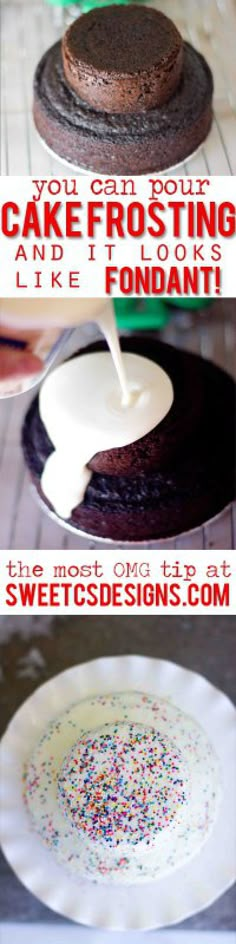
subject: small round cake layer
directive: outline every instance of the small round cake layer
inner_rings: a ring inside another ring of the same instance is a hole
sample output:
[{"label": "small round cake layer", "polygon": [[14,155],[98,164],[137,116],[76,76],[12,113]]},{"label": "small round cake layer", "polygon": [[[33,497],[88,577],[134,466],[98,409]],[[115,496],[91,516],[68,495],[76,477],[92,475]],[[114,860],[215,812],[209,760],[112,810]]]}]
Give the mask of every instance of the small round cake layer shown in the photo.
[{"label": "small round cake layer", "polygon": [[62,810],[72,824],[91,841],[96,842],[102,841],[112,847],[125,846],[152,845],[160,832],[172,826],[177,815],[181,813],[181,808],[187,801],[190,788],[188,773],[180,753],[174,744],[158,733],[154,729],[132,723],[107,724],[96,731],[83,736],[74,746],[65,761],[58,779],[58,790],[59,800]]},{"label": "small round cake layer", "polygon": [[[133,336],[121,342],[122,350],[135,353],[142,351],[144,357],[159,364],[170,378],[173,386],[174,394],[174,401],[169,411],[161,422],[153,429],[141,438],[127,445],[97,452],[89,461],[89,468],[100,475],[121,476],[133,476],[155,473],[157,469],[161,472],[170,466],[176,453],[176,448],[181,449],[187,438],[191,439],[193,431],[201,423],[204,407],[205,383],[205,364],[203,360],[183,351],[177,351],[171,346],[158,341],[153,342],[146,337]],[[75,359],[86,354],[104,350],[105,342],[100,341],[90,345],[76,353],[71,360]],[[47,434],[39,415],[38,435],[40,440],[40,431],[44,430],[44,436]],[[194,389],[194,394],[187,410],[190,388]],[[49,452],[52,450],[51,440],[47,435]]]},{"label": "small round cake layer", "polygon": [[[89,466],[106,467],[106,473],[94,471],[83,501],[73,511],[69,521],[73,527],[99,537],[120,541],[136,542],[162,539],[198,526],[221,511],[235,496],[235,386],[233,380],[223,371],[201,357],[183,352],[157,341],[143,337],[122,340],[122,348],[146,356],[160,364],[168,373],[173,383],[175,394],[174,404],[164,421],[146,437],[122,449],[96,455]],[[41,478],[46,461],[54,449],[39,416],[38,401],[36,397],[28,411],[23,428],[23,444],[25,459],[38,492],[46,507],[50,507],[42,492]],[[182,370],[185,374],[184,389],[182,385]]]},{"label": "small round cake layer", "polygon": [[183,61],[183,49],[182,38],[171,20],[163,14],[145,6],[131,5],[125,7],[113,5],[107,7],[97,8],[75,20],[64,35],[62,42],[62,56],[65,76],[68,84],[83,101],[96,110],[114,113],[137,112],[162,105],[167,102],[177,87],[181,73]]},{"label": "small round cake layer", "polygon": [[159,172],[184,160],[205,140],[211,126],[213,85],[211,72],[203,57],[188,44],[184,44],[183,70],[181,80],[175,93],[166,105],[133,114],[120,114],[101,112],[91,108],[71,90],[65,80],[62,62],[61,43],[57,42],[42,58],[37,68],[34,83],[34,118],[36,127],[45,144],[60,157],[73,165],[104,174],[144,174],[152,171]]}]

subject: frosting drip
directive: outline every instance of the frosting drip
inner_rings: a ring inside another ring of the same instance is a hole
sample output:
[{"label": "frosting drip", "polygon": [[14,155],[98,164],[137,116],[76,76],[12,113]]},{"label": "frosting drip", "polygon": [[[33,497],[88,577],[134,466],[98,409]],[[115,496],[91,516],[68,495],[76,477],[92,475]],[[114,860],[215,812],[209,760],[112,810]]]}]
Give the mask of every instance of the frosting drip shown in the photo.
[{"label": "frosting drip", "polygon": [[[39,400],[40,415],[55,449],[46,462],[41,481],[42,490],[57,514],[64,518],[69,518],[73,509],[82,501],[92,474],[88,466],[91,459],[97,452],[125,446],[141,438],[162,421],[171,407],[173,400],[173,389],[171,381],[165,371],[149,359],[128,353],[122,354],[122,374],[119,370],[121,353],[119,347],[112,359],[108,351],[82,355],[61,365],[47,378],[42,387]],[[114,371],[114,360],[118,369]]]}]

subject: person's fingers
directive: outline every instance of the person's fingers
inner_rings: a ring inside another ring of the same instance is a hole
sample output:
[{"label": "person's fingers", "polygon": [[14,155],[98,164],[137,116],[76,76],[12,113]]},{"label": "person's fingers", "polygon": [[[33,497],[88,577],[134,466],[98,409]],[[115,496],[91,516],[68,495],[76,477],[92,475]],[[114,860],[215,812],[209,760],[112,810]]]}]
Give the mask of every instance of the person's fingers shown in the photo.
[{"label": "person's fingers", "polygon": [[4,325],[0,324],[0,336],[14,339],[25,342],[27,346],[34,347],[42,335],[47,332],[39,330],[31,330],[27,329],[23,330],[15,327],[14,328]]},{"label": "person's fingers", "polygon": [[28,351],[21,351],[9,348],[0,348],[0,381],[16,378],[20,379],[32,375],[39,373],[43,367],[43,363],[40,358]]}]

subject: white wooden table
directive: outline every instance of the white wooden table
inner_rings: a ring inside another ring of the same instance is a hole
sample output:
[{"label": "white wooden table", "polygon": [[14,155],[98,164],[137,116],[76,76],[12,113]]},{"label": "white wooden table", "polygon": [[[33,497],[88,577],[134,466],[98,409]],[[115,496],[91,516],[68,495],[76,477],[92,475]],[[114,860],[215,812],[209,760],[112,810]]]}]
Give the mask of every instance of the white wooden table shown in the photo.
[{"label": "white wooden table", "polygon": [[235,936],[233,932],[177,932],[173,930],[169,932],[155,932],[147,934],[135,932],[135,938],[133,933],[122,934],[111,932],[100,932],[96,930],[70,927],[62,928],[44,924],[39,927],[35,925],[25,924],[19,925],[6,923],[5,925],[0,925],[0,936],[1,944],[37,944],[73,944],[133,944],[135,939],[135,944],[155,944],[235,944]]}]

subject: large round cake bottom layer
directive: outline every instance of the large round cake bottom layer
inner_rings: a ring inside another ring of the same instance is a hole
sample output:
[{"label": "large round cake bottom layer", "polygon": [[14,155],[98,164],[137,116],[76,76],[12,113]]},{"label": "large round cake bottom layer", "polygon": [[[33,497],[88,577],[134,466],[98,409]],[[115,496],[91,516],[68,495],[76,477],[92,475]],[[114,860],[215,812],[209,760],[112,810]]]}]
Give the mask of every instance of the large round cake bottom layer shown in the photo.
[{"label": "large round cake bottom layer", "polygon": [[211,125],[213,84],[211,72],[204,58],[189,44],[184,44],[184,61],[182,77],[177,90],[169,102],[161,107],[134,114],[110,114],[93,110],[70,89],[65,80],[62,63],[61,46],[59,41],[45,53],[37,68],[34,83],[34,118],[36,127],[42,139],[61,158],[70,163],[89,170],[106,174],[140,174],[154,171],[158,172],[184,160],[199,147],[206,137]]},{"label": "large round cake bottom layer", "polygon": [[[205,521],[218,513],[233,500],[235,493],[235,387],[232,379],[220,369],[205,361],[204,402],[200,418],[193,425],[192,433],[181,444],[177,436],[169,463],[161,471],[157,463],[156,471],[148,474],[114,475],[93,473],[82,503],[74,509],[68,523],[75,528],[101,538],[122,541],[136,542],[163,539],[201,525]],[[42,492],[40,482],[45,463],[53,448],[39,415],[38,399],[36,398],[28,411],[23,428],[23,446],[25,459],[38,492],[46,507],[51,508]],[[165,345],[158,342],[157,347],[152,339],[150,356],[159,363],[165,362]],[[185,411],[192,413],[192,402],[196,393],[189,377],[189,392],[183,405],[183,418]],[[143,353],[143,338],[132,340],[134,353]],[[131,342],[129,339],[122,341],[122,349],[128,350]],[[203,360],[196,357],[201,373]],[[175,355],[177,363],[179,354],[177,349]]]}]

